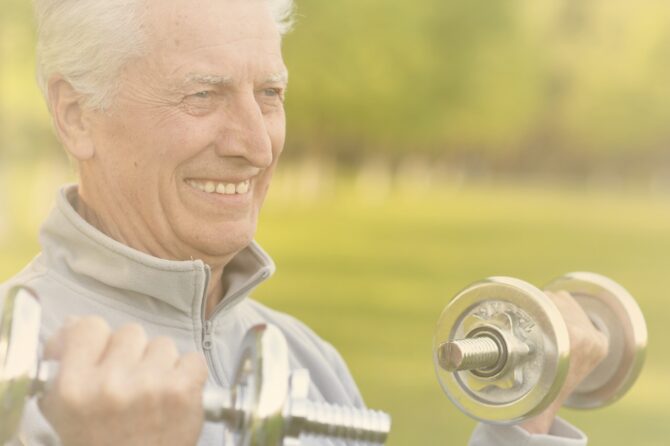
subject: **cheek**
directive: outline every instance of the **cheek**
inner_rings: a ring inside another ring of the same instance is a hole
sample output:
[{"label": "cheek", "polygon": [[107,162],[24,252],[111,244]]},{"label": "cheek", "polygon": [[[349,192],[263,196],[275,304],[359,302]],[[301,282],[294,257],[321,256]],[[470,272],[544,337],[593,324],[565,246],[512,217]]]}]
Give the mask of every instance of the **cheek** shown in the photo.
[{"label": "cheek", "polygon": [[274,158],[277,158],[282,152],[284,147],[286,134],[286,121],[284,113],[280,115],[272,118],[268,120],[267,124],[268,133],[271,141]]},{"label": "cheek", "polygon": [[95,155],[89,164],[98,182],[106,187],[116,190],[128,189],[141,180],[142,175],[138,174],[144,164],[143,154],[138,148],[145,137],[138,130],[141,124],[127,120],[113,117],[101,122],[95,130],[93,137],[95,149]]},{"label": "cheek", "polygon": [[178,166],[198,154],[212,139],[211,126],[204,125],[202,121],[194,120],[188,119],[178,119],[166,120],[159,126],[155,125],[142,135],[140,140],[142,146],[137,148],[142,154],[142,163],[145,168],[154,171],[161,171],[168,177],[172,177]]},{"label": "cheek", "polygon": [[100,155],[108,160],[113,159],[130,167],[146,168],[156,154],[156,148],[161,148],[162,140],[166,139],[165,131],[166,127],[160,125],[154,120],[146,119],[142,113],[132,110],[126,112],[122,117],[115,119],[109,119],[105,126],[100,139],[101,146]]}]

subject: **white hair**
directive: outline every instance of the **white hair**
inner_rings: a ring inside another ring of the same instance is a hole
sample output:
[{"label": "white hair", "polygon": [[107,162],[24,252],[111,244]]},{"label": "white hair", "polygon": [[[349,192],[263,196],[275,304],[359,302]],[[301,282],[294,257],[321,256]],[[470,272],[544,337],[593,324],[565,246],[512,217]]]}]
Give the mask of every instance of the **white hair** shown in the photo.
[{"label": "white hair", "polygon": [[[117,86],[118,76],[124,64],[132,57],[141,55],[143,50],[142,19],[140,12],[143,0],[33,0],[38,29],[36,72],[38,84],[48,104],[48,80],[58,73],[86,98],[84,106],[94,109],[103,109],[108,106]],[[292,0],[264,0],[269,2],[270,10],[282,36],[292,28],[294,4]]]}]

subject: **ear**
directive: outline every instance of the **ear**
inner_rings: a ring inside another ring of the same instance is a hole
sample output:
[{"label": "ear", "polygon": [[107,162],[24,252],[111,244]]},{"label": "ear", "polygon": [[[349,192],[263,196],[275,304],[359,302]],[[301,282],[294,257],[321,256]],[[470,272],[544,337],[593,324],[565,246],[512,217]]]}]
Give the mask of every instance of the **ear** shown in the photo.
[{"label": "ear", "polygon": [[72,157],[79,161],[84,161],[93,157],[95,152],[91,134],[89,111],[83,107],[83,96],[79,93],[62,77],[56,76],[49,80],[48,87],[49,106],[57,134],[62,144]]}]

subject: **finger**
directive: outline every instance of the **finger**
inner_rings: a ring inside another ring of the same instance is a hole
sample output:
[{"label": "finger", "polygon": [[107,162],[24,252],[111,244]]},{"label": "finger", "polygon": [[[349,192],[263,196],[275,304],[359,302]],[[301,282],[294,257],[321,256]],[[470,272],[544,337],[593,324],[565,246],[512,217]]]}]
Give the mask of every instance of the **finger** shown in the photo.
[{"label": "finger", "polygon": [[63,325],[57,332],[48,339],[44,345],[43,358],[49,360],[57,360],[61,359],[63,350],[64,336],[64,330],[70,328],[76,324],[82,318],[73,316],[67,316]]},{"label": "finger", "polygon": [[158,337],[148,342],[141,360],[143,366],[154,369],[171,369],[175,368],[179,360],[179,353],[173,340],[167,337]]},{"label": "finger", "polygon": [[208,374],[208,370],[206,361],[202,353],[196,352],[191,352],[180,357],[176,364],[175,371],[178,376],[185,377],[188,381],[192,382],[194,387],[200,389],[205,385]]},{"label": "finger", "polygon": [[570,293],[566,291],[560,291],[556,292],[546,292],[546,293],[557,307],[566,322],[577,325],[588,326],[592,326],[592,322],[582,307]]},{"label": "finger", "polygon": [[61,360],[61,368],[74,368],[85,367],[96,364],[105,350],[111,331],[108,325],[102,318],[95,316],[88,316],[72,322],[68,325],[64,326],[48,347],[52,351],[48,352],[55,355]]},{"label": "finger", "polygon": [[67,315],[64,322],[64,326],[72,326],[82,319],[82,317],[73,315]]},{"label": "finger", "polygon": [[126,368],[134,366],[141,360],[147,345],[147,337],[144,328],[138,324],[133,323],[122,327],[111,335],[106,348],[99,363],[100,367]]},{"label": "finger", "polygon": [[594,358],[602,358],[607,352],[609,342],[607,336],[599,329],[576,299],[567,292],[563,291],[555,293],[547,293],[559,309],[568,329],[572,351],[578,350],[587,352],[591,352]]},{"label": "finger", "polygon": [[69,320],[47,344],[45,351],[49,358],[61,360],[58,373],[54,380],[52,389],[40,401],[40,406],[46,414],[59,414],[57,401],[66,400],[74,404],[85,400],[85,392],[81,391],[81,381],[88,382],[94,379],[93,370],[106,347],[110,334],[110,328],[102,318],[95,316],[90,316],[75,320]]},{"label": "finger", "polygon": [[63,344],[64,340],[62,331],[60,330],[48,339],[44,345],[43,358],[47,360],[60,360],[62,356],[63,350]]}]

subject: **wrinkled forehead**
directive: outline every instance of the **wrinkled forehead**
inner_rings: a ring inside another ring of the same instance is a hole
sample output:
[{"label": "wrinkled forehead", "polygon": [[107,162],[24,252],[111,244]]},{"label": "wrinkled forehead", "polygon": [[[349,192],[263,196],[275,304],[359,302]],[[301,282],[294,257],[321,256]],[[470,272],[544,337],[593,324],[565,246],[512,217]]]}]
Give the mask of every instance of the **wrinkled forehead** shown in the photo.
[{"label": "wrinkled forehead", "polygon": [[277,25],[274,20],[267,0],[146,0],[143,22],[148,46],[153,47],[170,46],[171,42],[177,47],[184,45],[186,49],[212,45],[216,45],[251,39],[265,41],[269,45],[281,43],[281,37]]},{"label": "wrinkled forehead", "polygon": [[277,25],[272,16],[267,0],[146,0],[145,23],[146,44],[149,55],[157,60],[170,74],[184,73],[212,73],[223,75],[231,74],[226,71],[242,67],[247,71],[257,73],[264,76],[279,75],[285,71],[281,54],[281,38]]}]

